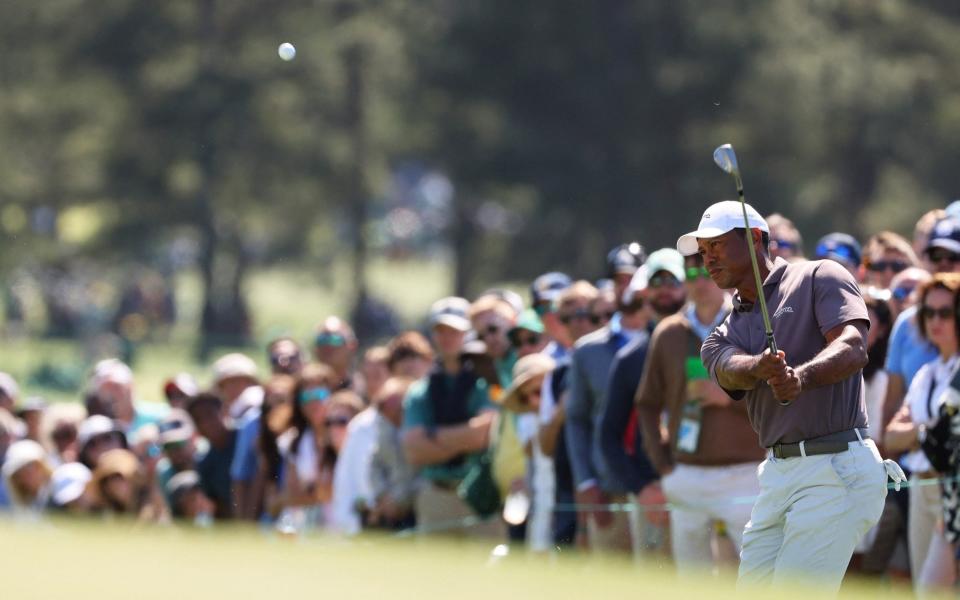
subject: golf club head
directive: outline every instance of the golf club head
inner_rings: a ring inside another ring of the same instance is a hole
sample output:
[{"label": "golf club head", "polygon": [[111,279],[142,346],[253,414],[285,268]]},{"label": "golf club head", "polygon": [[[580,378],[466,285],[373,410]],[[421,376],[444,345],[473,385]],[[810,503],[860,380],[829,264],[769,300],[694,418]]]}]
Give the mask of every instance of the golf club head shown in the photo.
[{"label": "golf club head", "polygon": [[735,152],[731,144],[725,144],[716,148],[713,155],[714,161],[721,169],[727,173],[735,176],[739,176],[739,168]]}]

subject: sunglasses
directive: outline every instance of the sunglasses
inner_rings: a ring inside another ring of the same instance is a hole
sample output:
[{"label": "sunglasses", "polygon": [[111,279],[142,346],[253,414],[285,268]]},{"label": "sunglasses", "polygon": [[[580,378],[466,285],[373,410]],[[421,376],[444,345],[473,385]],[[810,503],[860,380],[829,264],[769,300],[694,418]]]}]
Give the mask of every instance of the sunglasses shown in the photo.
[{"label": "sunglasses", "polygon": [[568,325],[575,320],[593,320],[593,315],[589,310],[583,309],[579,309],[573,312],[559,315],[559,319],[563,324]]},{"label": "sunglasses", "polygon": [[914,291],[916,287],[906,286],[899,286],[901,287],[894,288],[891,293],[892,298],[902,302],[908,298]]},{"label": "sunglasses", "polygon": [[695,267],[686,267],[685,270],[686,279],[690,281],[696,280],[697,278],[709,279],[709,272],[705,267],[701,266]]},{"label": "sunglasses", "polygon": [[903,261],[891,260],[893,261],[881,261],[883,260],[867,263],[867,269],[874,272],[881,272],[889,270],[893,271],[895,273],[899,273],[908,268],[909,264]]},{"label": "sunglasses", "polygon": [[346,417],[332,417],[324,420],[325,427],[331,428],[338,427],[345,427],[350,423],[350,418]]},{"label": "sunglasses", "polygon": [[347,341],[346,337],[342,334],[325,332],[317,335],[315,339],[315,346],[324,346],[341,347],[346,345]]},{"label": "sunglasses", "polygon": [[842,245],[822,244],[816,247],[815,254],[819,259],[836,258],[852,264],[859,264],[860,260],[855,254],[853,249],[847,246]]},{"label": "sunglasses", "polygon": [[615,312],[610,311],[601,313],[591,314],[590,318],[590,322],[595,325],[604,324],[608,322],[612,319],[615,314]]},{"label": "sunglasses", "polygon": [[176,451],[182,449],[186,447],[188,443],[187,441],[179,441],[175,442],[171,442],[165,443],[162,447],[164,451]]},{"label": "sunglasses", "polygon": [[771,240],[772,245],[777,249],[784,249],[789,250],[797,248],[797,245],[792,242],[784,240],[776,239]]},{"label": "sunglasses", "polygon": [[946,250],[936,250],[929,252],[929,258],[931,262],[938,263],[946,261],[952,263],[960,262],[960,255]]},{"label": "sunglasses", "polygon": [[512,345],[518,348],[522,348],[528,346],[535,346],[539,345],[542,338],[539,334],[532,334],[525,336],[517,334],[510,337]]},{"label": "sunglasses", "polygon": [[671,275],[655,275],[649,279],[648,287],[655,289],[662,287],[677,287],[680,285],[680,281],[675,277]]},{"label": "sunglasses", "polygon": [[329,389],[325,387],[317,387],[308,389],[302,391],[299,396],[298,401],[301,406],[304,406],[312,402],[325,402],[330,397],[331,393]]},{"label": "sunglasses", "polygon": [[921,310],[922,316],[929,321],[935,317],[938,317],[943,320],[952,320],[954,317],[954,310],[949,307],[936,308],[928,306],[923,306]]}]

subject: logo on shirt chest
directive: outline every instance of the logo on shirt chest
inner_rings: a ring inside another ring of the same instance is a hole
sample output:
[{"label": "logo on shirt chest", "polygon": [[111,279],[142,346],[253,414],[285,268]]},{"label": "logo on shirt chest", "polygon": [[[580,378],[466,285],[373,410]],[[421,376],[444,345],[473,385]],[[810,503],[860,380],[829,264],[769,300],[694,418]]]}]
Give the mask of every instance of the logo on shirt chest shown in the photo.
[{"label": "logo on shirt chest", "polygon": [[794,314],[794,309],[790,306],[781,306],[776,312],[773,316],[774,320],[778,318],[785,314]]}]

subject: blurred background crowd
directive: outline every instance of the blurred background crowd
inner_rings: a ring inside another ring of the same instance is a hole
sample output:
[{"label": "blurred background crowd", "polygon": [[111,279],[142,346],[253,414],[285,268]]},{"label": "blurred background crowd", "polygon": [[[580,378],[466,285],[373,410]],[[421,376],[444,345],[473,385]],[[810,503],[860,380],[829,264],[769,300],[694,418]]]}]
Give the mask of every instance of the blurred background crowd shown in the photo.
[{"label": "blurred background crowd", "polygon": [[[322,320],[309,339],[279,336],[268,343],[263,361],[235,351],[216,358],[205,373],[170,373],[162,385],[163,403],[141,401],[133,369],[116,357],[98,361],[87,376],[82,401],[50,403],[21,393],[14,377],[0,372],[0,506],[18,519],[35,520],[52,514],[210,527],[217,523],[247,521],[289,535],[324,532],[350,536],[371,532],[476,538],[539,552],[571,551],[616,554],[671,563],[681,572],[735,567],[742,532],[758,487],[755,469],[764,456],[742,403],[734,402],[709,379],[699,357],[700,343],[731,311],[731,296],[712,282],[699,256],[682,257],[673,247],[649,252],[634,240],[597,257],[599,279],[576,278],[555,270],[534,278],[524,295],[504,288],[486,290],[472,300],[451,296],[435,300],[419,328],[379,340],[361,340],[347,321],[334,315]],[[769,215],[771,256],[789,261],[834,259],[857,277],[871,318],[865,398],[871,437],[911,474],[910,487],[890,494],[881,522],[863,539],[850,571],[913,582],[918,589],[949,587],[955,580],[960,430],[943,395],[959,365],[957,312],[960,287],[960,202],[921,215],[911,240],[886,230],[864,240],[836,231],[809,245],[786,216]]]},{"label": "blurred background crowd", "polygon": [[[561,3],[491,0],[482,3],[331,1],[118,0],[106,3],[48,0],[0,3],[0,146],[0,459],[0,506],[21,519],[81,515],[209,526],[220,521],[251,522],[284,534],[381,532],[474,537],[545,551],[607,552],[671,562],[679,569],[733,566],[762,455],[743,409],[707,381],[695,348],[728,311],[728,294],[715,288],[695,258],[681,259],[671,248],[705,206],[729,194],[730,181],[710,161],[709,149],[732,141],[741,160],[748,198],[770,219],[772,254],[791,260],[828,258],[842,263],[859,278],[871,312],[870,363],[864,372],[872,437],[914,477],[910,489],[891,494],[881,523],[864,541],[851,569],[933,588],[953,582],[957,508],[952,433],[937,403],[955,365],[953,297],[960,246],[955,159],[960,149],[960,4],[946,0],[798,3],[792,0]],[[282,41],[297,47],[293,61],[276,56]]]}]

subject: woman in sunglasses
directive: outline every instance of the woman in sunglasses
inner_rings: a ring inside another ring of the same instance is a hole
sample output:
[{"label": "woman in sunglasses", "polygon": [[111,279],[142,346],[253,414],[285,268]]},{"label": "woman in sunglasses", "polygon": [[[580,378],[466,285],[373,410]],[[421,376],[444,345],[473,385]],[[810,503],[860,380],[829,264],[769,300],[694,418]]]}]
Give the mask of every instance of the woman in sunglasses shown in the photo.
[{"label": "woman in sunglasses", "polygon": [[891,283],[895,276],[911,267],[918,267],[920,263],[909,242],[898,234],[888,231],[884,231],[870,237],[863,249],[863,269],[860,280],[868,285],[881,289],[891,289]]},{"label": "woman in sunglasses", "polygon": [[296,530],[314,526],[321,526],[329,521],[327,512],[332,495],[333,474],[337,455],[335,441],[341,437],[333,433],[343,416],[333,410],[331,400],[334,388],[339,380],[335,372],[323,363],[313,363],[304,366],[293,390],[293,407],[290,423],[290,429],[279,441],[285,460],[283,505],[287,507],[280,519],[280,527]]},{"label": "woman in sunglasses", "polygon": [[931,482],[940,477],[920,448],[926,436],[926,429],[936,424],[944,391],[948,388],[950,379],[960,363],[956,326],[955,305],[960,284],[960,274],[937,274],[918,289],[918,329],[922,337],[937,348],[938,357],[921,367],[911,383],[902,407],[885,431],[884,441],[887,451],[891,455],[908,452],[902,463],[911,472],[910,501],[908,524],[909,548],[915,590],[951,585],[955,577],[952,551],[943,533],[942,520],[941,487]]}]

